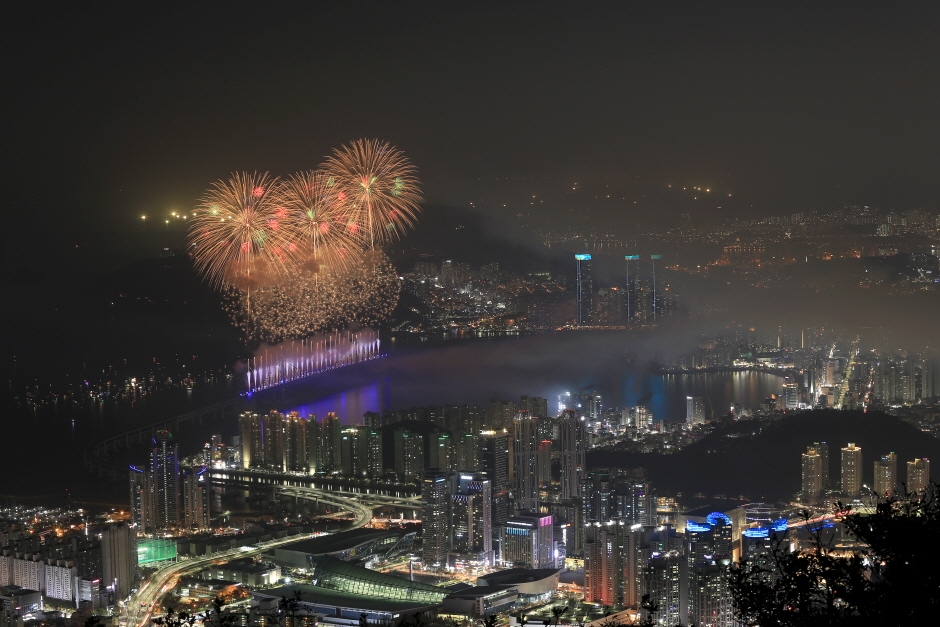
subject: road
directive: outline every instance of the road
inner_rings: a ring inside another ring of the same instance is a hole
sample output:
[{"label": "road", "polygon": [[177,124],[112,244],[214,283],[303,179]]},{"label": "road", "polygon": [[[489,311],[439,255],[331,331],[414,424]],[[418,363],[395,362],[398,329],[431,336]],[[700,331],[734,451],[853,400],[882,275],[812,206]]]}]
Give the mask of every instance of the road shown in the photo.
[{"label": "road", "polygon": [[[192,574],[206,568],[213,562],[221,563],[237,558],[251,557],[270,550],[275,547],[296,542],[303,539],[314,537],[313,534],[303,534],[265,542],[251,547],[241,547],[223,552],[171,564],[159,570],[146,580],[130,598],[126,606],[127,620],[121,624],[131,627],[145,627],[149,624],[154,613],[161,613],[163,599],[175,587],[182,576]],[[372,519],[372,509],[367,503],[374,500],[366,495],[358,495],[354,498],[305,487],[284,487],[277,490],[304,499],[317,500],[321,503],[348,510],[356,515],[350,530],[362,527]]]}]

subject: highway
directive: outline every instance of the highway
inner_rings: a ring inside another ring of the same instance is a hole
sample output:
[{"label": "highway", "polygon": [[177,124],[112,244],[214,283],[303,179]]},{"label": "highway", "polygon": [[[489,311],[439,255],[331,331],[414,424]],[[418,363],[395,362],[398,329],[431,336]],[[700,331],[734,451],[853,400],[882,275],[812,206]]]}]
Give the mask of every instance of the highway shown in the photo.
[{"label": "highway", "polygon": [[[173,563],[159,570],[143,583],[129,599],[126,607],[127,617],[121,624],[127,627],[147,627],[155,613],[162,613],[162,602],[166,595],[175,587],[182,576],[192,574],[204,569],[214,562],[221,563],[237,558],[250,557],[263,553],[275,547],[292,543],[315,536],[311,534],[302,534],[280,539],[272,540],[249,547],[242,547],[210,555]],[[281,487],[277,491],[304,499],[317,500],[322,503],[350,511],[356,516],[350,529],[362,527],[372,519],[372,507],[361,501],[374,500],[366,495],[358,495],[350,497],[306,487]]]}]

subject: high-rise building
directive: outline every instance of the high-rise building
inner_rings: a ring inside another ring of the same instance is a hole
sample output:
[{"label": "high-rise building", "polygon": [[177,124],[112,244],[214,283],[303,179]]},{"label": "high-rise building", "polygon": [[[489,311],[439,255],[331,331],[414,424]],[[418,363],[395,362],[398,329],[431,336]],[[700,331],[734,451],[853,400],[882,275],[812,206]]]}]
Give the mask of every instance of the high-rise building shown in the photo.
[{"label": "high-rise building", "polygon": [[568,499],[580,496],[580,486],[583,479],[586,467],[586,459],[587,437],[585,419],[574,410],[565,410],[559,422],[561,462],[561,499]]},{"label": "high-rise building", "polygon": [[822,493],[822,459],[818,452],[814,447],[810,446],[802,456],[802,493],[804,502],[811,502],[820,497]]},{"label": "high-rise building", "polygon": [[384,469],[382,430],[373,428],[365,430],[366,462],[366,467],[368,475],[376,478],[382,476]]},{"label": "high-rise building", "polygon": [[551,568],[555,566],[555,558],[553,552],[553,527],[551,515],[529,514],[522,514],[510,517],[503,530],[502,543],[502,560],[504,565],[530,569]]},{"label": "high-rise building", "polygon": [[182,498],[183,512],[182,521],[184,526],[189,529],[204,530],[210,528],[210,488],[202,479],[204,475],[200,472],[195,472],[190,468],[182,473]]},{"label": "high-rise building", "polygon": [[137,554],[136,535],[134,531],[129,525],[121,523],[107,525],[104,529],[101,536],[102,568],[103,581],[106,586],[113,589],[115,599],[121,600],[126,599],[135,583],[137,563]]},{"label": "high-rise building", "polygon": [[690,575],[690,588],[689,593],[690,609],[688,623],[705,627],[737,627],[739,623],[735,619],[729,576],[730,558],[726,558],[693,566]]},{"label": "high-rise building", "polygon": [[537,452],[540,440],[538,436],[538,419],[525,411],[519,411],[513,422],[513,446],[515,478],[513,495],[517,512],[524,510],[537,510],[539,493],[538,484]]},{"label": "high-rise building", "polygon": [[599,468],[591,471],[586,478],[581,488],[583,495],[585,519],[603,523],[618,516],[615,510],[614,487],[610,470],[606,468]]},{"label": "high-rise building", "polygon": [[519,409],[527,411],[532,415],[539,418],[548,418],[549,416],[547,399],[539,397],[532,397],[523,395],[520,400]]},{"label": "high-rise building", "polygon": [[129,474],[130,494],[130,507],[132,520],[138,530],[143,533],[153,533],[157,528],[155,493],[153,483],[153,477],[149,469],[140,469],[131,465]]},{"label": "high-rise building", "polygon": [[643,479],[624,479],[617,488],[617,498],[620,517],[632,524],[639,524],[645,526],[654,526],[658,523],[656,513],[655,500],[650,482]]},{"label": "high-rise building", "polygon": [[430,435],[429,444],[429,458],[426,467],[441,470],[453,471],[456,467],[454,457],[454,448],[451,433],[447,431],[435,431]]},{"label": "high-rise building", "polygon": [[480,470],[490,478],[492,494],[492,525],[495,531],[505,525],[510,515],[509,449],[509,437],[504,431],[483,431],[480,437]]},{"label": "high-rise building", "polygon": [[651,614],[655,625],[676,625],[685,623],[685,613],[682,601],[682,591],[683,583],[687,576],[687,562],[678,551],[654,551],[645,566],[645,588],[649,595],[649,600],[657,609]]},{"label": "high-rise building", "polygon": [[686,530],[687,542],[686,552],[690,579],[690,590],[689,601],[690,609],[689,624],[704,625],[719,625],[723,627],[734,627],[733,609],[727,578],[727,570],[731,562],[734,542],[732,522],[728,515],[718,512],[713,512],[702,522],[688,521]]},{"label": "high-rise building", "polygon": [[700,396],[687,396],[687,425],[691,427],[705,422],[704,405],[704,398]]},{"label": "high-rise building", "polygon": [[447,555],[450,549],[451,513],[450,503],[451,493],[449,476],[445,473],[425,473],[422,484],[422,560],[426,568],[438,568],[445,567],[447,563]]},{"label": "high-rise building", "polygon": [[543,440],[538,444],[537,477],[539,488],[549,486],[551,482],[552,440]]},{"label": "high-rise building", "polygon": [[510,401],[506,401],[492,400],[489,407],[483,414],[483,422],[485,429],[499,431],[510,426],[516,413],[516,407],[514,402]]},{"label": "high-rise building", "polygon": [[243,468],[261,467],[264,463],[263,432],[261,417],[257,414],[249,412],[244,412],[239,416],[240,440],[242,445],[241,458]]},{"label": "high-rise building", "polygon": [[300,416],[298,412],[291,412],[284,418],[284,465],[286,470],[292,472],[299,472],[305,474],[309,473],[308,438],[307,431],[309,420]]},{"label": "high-rise building", "polygon": [[910,494],[925,494],[930,485],[930,461],[926,458],[922,458],[907,462],[907,476],[906,491]]},{"label": "high-rise building", "polygon": [[264,457],[263,466],[268,469],[283,472],[285,468],[285,431],[284,418],[277,410],[272,410],[266,415],[262,417],[262,432]]},{"label": "high-rise building", "polygon": [[862,482],[862,449],[849,442],[848,446],[841,449],[841,491],[845,496],[854,497],[859,496]]},{"label": "high-rise building", "polygon": [[451,545],[453,553],[471,562],[476,561],[486,565],[493,565],[492,520],[492,496],[490,477],[482,473],[459,472],[455,479],[454,492],[452,496],[452,540]]},{"label": "high-rise building", "polygon": [[329,412],[322,421],[319,448],[320,471],[329,474],[342,472],[342,451],[341,438],[342,426],[340,418],[333,412]]},{"label": "high-rise building", "polygon": [[578,325],[591,325],[593,322],[593,285],[592,256],[589,254],[575,254],[577,278],[576,276],[576,321]]},{"label": "high-rise building", "polygon": [[873,487],[874,491],[879,497],[886,498],[890,498],[896,496],[897,486],[897,455],[892,452],[884,456],[874,462],[874,476]]},{"label": "high-rise building", "polygon": [[421,476],[425,469],[424,450],[424,440],[423,435],[405,428],[399,428],[394,431],[395,471],[399,476],[408,478]]},{"label": "high-rise building", "polygon": [[830,468],[829,445],[825,442],[814,442],[808,449],[812,447],[820,457],[821,471],[821,490],[825,491],[833,488],[830,482]]},{"label": "high-rise building", "polygon": [[585,558],[585,601],[609,607],[622,606],[635,606],[639,604],[637,583],[639,550],[644,534],[643,527],[616,518],[605,522],[594,521],[586,527],[586,534],[584,554]]},{"label": "high-rise building", "polygon": [[167,529],[177,525],[180,520],[180,510],[179,487],[180,479],[177,446],[169,444],[173,434],[166,430],[158,430],[155,435],[154,441],[157,446],[151,450],[151,471],[152,477],[155,509],[155,521],[158,528]]}]

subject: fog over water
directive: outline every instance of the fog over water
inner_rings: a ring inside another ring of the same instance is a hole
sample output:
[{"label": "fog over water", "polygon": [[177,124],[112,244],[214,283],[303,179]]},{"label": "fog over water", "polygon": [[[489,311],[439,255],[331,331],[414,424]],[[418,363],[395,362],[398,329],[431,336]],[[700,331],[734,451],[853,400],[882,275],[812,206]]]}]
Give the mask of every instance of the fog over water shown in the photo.
[{"label": "fog over water", "polygon": [[651,361],[672,357],[694,345],[682,330],[652,335],[626,331],[579,331],[453,344],[429,348],[411,347],[389,350],[387,356],[369,363],[323,375],[255,396],[249,401],[256,411],[293,410],[322,417],[329,411],[337,412],[345,424],[360,424],[364,412],[427,405],[460,404],[486,404],[493,399],[518,401],[521,394],[549,398],[549,407],[554,410],[559,394],[590,388],[602,395],[604,407],[633,407],[643,396],[652,395],[647,404],[656,420],[684,420],[686,395],[705,396],[707,414],[726,414],[732,401],[747,407],[756,407],[768,394],[780,392],[782,379],[774,375],[753,372],[691,375],[661,375],[651,372]]}]

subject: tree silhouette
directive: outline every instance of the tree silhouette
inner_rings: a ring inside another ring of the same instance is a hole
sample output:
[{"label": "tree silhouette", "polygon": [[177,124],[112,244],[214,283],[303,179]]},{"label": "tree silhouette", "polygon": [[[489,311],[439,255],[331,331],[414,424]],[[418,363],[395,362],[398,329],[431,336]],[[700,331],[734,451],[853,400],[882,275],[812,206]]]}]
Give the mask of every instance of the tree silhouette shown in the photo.
[{"label": "tree silhouette", "polygon": [[938,487],[935,483],[926,494],[884,501],[870,514],[852,512],[844,516],[843,523],[848,533],[864,547],[842,556],[806,519],[811,541],[811,551],[790,552],[786,534],[770,544],[763,555],[741,560],[728,574],[737,618],[744,625],[853,627],[864,625],[933,625],[940,612],[940,508],[937,503]]}]

